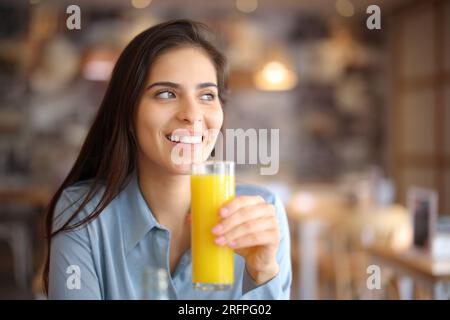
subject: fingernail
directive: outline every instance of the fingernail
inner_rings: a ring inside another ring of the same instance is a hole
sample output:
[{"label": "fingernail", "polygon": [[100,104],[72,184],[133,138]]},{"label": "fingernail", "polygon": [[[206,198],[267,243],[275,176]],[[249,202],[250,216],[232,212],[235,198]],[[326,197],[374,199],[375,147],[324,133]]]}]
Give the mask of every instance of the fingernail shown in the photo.
[{"label": "fingernail", "polygon": [[220,224],[216,225],[212,230],[212,232],[216,234],[220,234],[223,229],[222,225]]},{"label": "fingernail", "polygon": [[227,242],[226,241],[225,237],[221,236],[223,237],[219,237],[215,239],[215,243],[219,245],[223,245]]},{"label": "fingernail", "polygon": [[234,248],[236,246],[236,242],[232,240],[228,242],[228,246],[232,248]]},{"label": "fingernail", "polygon": [[220,214],[222,217],[226,217],[228,214],[228,209],[226,208],[221,208],[220,210]]}]

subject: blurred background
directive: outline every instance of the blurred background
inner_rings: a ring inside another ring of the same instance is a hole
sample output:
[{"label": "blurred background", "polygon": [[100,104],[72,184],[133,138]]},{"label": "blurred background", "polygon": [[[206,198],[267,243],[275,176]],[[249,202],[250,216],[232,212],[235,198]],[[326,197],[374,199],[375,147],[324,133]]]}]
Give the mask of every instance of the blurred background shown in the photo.
[{"label": "blurred background", "polygon": [[[450,299],[450,259],[449,227],[450,203],[450,1],[384,0],[233,0],[217,1],[195,0],[92,0],[62,1],[40,0],[0,0],[0,299],[43,299],[39,281],[44,252],[43,229],[43,209],[73,164],[105,91],[110,73],[120,52],[137,33],[157,23],[174,18],[189,18],[207,23],[218,35],[230,63],[230,99],[225,112],[225,127],[232,128],[280,129],[280,163],[278,175],[260,176],[258,165],[239,166],[238,181],[260,184],[279,194],[287,209],[292,240],[293,285],[291,299]],[[81,30],[70,30],[66,27],[67,7],[74,4],[81,8]],[[370,15],[366,10],[373,3],[381,9],[381,29],[369,30],[365,23]]]}]

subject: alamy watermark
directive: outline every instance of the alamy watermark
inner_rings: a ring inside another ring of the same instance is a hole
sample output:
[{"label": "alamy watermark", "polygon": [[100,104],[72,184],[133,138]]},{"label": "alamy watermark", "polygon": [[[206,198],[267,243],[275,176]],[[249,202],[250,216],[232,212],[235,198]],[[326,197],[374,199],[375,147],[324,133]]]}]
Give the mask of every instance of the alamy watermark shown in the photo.
[{"label": "alamy watermark", "polygon": [[69,265],[66,270],[66,272],[69,276],[67,277],[66,284],[67,289],[72,290],[77,290],[81,289],[81,270],[79,266],[77,265]]},{"label": "alamy watermark", "polygon": [[[66,20],[66,26],[68,30],[81,30],[81,8],[77,5],[70,5],[65,9],[68,16]],[[381,8],[377,5],[369,5],[366,10],[366,14],[370,14],[366,21],[366,27],[370,30],[381,30]]]},{"label": "alamy watermark", "polygon": [[80,30],[81,28],[81,10],[79,6],[77,5],[69,5],[66,9],[66,13],[70,15],[66,18],[66,26],[68,30]]},{"label": "alamy watermark", "polygon": [[373,30],[375,29],[380,30],[381,28],[381,10],[379,6],[377,5],[371,5],[367,7],[366,12],[368,14],[372,14],[367,18],[366,23],[366,25],[369,30]]},{"label": "alamy watermark", "polygon": [[[202,143],[196,143],[191,145],[186,143],[180,143],[174,146],[171,153],[171,160],[176,165],[180,165],[200,162],[205,161],[209,156],[211,160],[233,160],[239,165],[249,164],[252,165],[260,164],[260,175],[274,175],[278,173],[279,167],[279,142],[280,138],[279,129],[260,129],[226,129],[224,135],[222,131],[215,129],[210,129],[203,131],[200,125],[194,124],[194,128],[193,133],[187,129],[175,129],[171,135],[182,136],[202,136]],[[210,156],[214,143],[215,145],[214,154]]]},{"label": "alamy watermark", "polygon": [[366,273],[369,275],[366,281],[366,285],[367,289],[372,290],[377,290],[381,289],[381,270],[380,266],[376,265],[369,265],[366,270]]}]

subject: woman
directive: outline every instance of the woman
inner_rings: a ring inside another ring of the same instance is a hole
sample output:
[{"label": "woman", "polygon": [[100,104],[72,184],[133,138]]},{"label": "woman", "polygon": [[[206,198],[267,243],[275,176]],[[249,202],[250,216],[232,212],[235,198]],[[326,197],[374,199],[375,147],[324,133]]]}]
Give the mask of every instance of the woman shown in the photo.
[{"label": "woman", "polygon": [[[141,295],[143,270],[147,266],[164,267],[169,275],[169,299],[289,299],[291,277],[289,233],[285,212],[278,198],[266,190],[252,186],[236,186],[236,198],[220,210],[222,221],[212,230],[218,245],[235,248],[235,284],[230,291],[195,291],[191,285],[189,165],[172,162],[171,153],[176,143],[199,144],[203,151],[203,158],[207,158],[213,149],[216,140],[203,134],[209,130],[218,130],[222,127],[226,87],[225,57],[207,40],[207,28],[202,24],[187,20],[176,20],[157,25],[137,35],[124,50],[114,68],[106,94],[73,168],[51,201],[46,220],[48,240],[48,253],[44,275],[44,285],[50,299],[139,299]],[[176,129],[188,130],[183,138],[173,136]],[[201,134],[201,141],[192,137]],[[194,128],[201,128],[199,132],[193,132]]]}]

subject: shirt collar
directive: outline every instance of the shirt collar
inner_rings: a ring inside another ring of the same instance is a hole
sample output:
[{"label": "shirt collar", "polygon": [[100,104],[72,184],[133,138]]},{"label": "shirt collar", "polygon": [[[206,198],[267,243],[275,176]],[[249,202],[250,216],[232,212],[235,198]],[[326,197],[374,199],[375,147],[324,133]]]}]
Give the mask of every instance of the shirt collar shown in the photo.
[{"label": "shirt collar", "polygon": [[125,252],[127,253],[136,246],[139,241],[151,230],[156,227],[162,228],[157,221],[146,202],[139,187],[138,177],[136,171],[132,172],[129,182],[123,191],[123,207],[125,209],[121,216],[121,221],[124,232],[123,236]]}]

